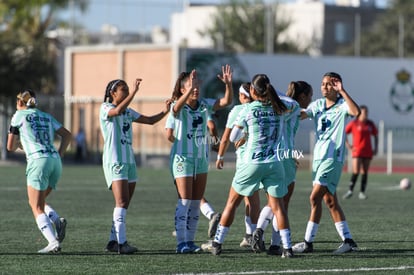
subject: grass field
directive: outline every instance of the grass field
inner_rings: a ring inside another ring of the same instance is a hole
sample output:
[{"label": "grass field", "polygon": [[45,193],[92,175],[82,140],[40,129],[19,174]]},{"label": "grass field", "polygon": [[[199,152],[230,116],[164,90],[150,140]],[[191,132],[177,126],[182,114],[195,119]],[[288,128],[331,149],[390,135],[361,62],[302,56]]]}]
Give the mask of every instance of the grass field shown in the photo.
[{"label": "grass field", "polygon": [[[289,259],[252,253],[238,246],[244,234],[244,213],[242,204],[238,210],[236,219],[223,246],[223,253],[219,256],[213,256],[207,253],[187,255],[175,255],[175,240],[171,234],[174,228],[174,215],[176,195],[168,170],[139,169],[140,180],[127,217],[127,234],[129,242],[139,247],[139,253],[132,255],[118,255],[105,253],[103,249],[106,244],[109,233],[113,208],[112,193],[106,189],[101,166],[72,166],[66,165],[57,191],[52,194],[48,201],[68,222],[66,238],[62,245],[62,253],[55,255],[37,255],[37,250],[45,246],[46,242],[37,228],[27,201],[24,171],[25,166],[2,166],[0,184],[1,233],[0,238],[0,274],[192,274],[196,273],[215,274],[277,274],[281,273],[304,274],[414,274],[414,195],[413,190],[403,191],[398,189],[398,182],[404,175],[414,179],[414,175],[397,174],[389,176],[382,174],[370,174],[367,193],[369,199],[362,201],[355,196],[345,201],[341,200],[352,234],[359,247],[359,252],[333,256],[332,252],[341,243],[326,207],[314,245],[315,252]],[[309,213],[308,197],[311,187],[309,171],[300,171],[289,211],[293,242],[302,241]],[[233,174],[233,169],[220,171],[214,169],[210,172],[206,196],[216,209],[222,211]],[[208,220],[201,216],[197,239],[199,245],[206,240]],[[341,196],[347,189],[349,175],[344,173],[337,193]]]}]

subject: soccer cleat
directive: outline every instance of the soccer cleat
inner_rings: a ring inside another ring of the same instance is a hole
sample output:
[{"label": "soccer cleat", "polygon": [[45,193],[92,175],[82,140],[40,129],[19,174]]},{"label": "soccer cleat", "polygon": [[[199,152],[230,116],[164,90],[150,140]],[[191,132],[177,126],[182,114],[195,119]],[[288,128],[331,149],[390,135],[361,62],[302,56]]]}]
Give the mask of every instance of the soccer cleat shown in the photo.
[{"label": "soccer cleat", "polygon": [[246,234],[246,235],[243,239],[240,244],[240,247],[249,248],[251,248],[252,236],[253,235],[250,235]]},{"label": "soccer cleat", "polygon": [[290,249],[283,249],[281,256],[281,258],[290,258],[294,257],[294,255],[292,249],[293,248],[288,248]]},{"label": "soccer cleat", "polygon": [[338,247],[339,248],[332,253],[336,254],[340,254],[355,251],[357,250],[357,244],[351,239],[345,239],[343,243]]},{"label": "soccer cleat", "polygon": [[191,253],[190,248],[188,247],[186,242],[181,242],[183,243],[178,244],[176,248],[176,253],[179,254],[186,254]]},{"label": "soccer cleat", "polygon": [[55,225],[57,237],[57,239],[60,243],[64,240],[66,231],[66,228],[67,222],[65,218],[61,217],[59,220],[59,223],[56,225]]},{"label": "soccer cleat", "polygon": [[219,224],[221,216],[221,213],[216,213],[214,214],[213,214],[209,222],[208,235],[209,238],[213,238],[215,236],[217,228]]},{"label": "soccer cleat", "polygon": [[60,246],[59,241],[56,240],[50,243],[44,248],[38,251],[38,253],[42,254],[53,253],[57,253],[61,251],[61,247]]},{"label": "soccer cleat", "polygon": [[292,251],[296,253],[309,253],[313,252],[313,243],[304,241],[299,243],[298,243],[293,246],[292,247]]},{"label": "soccer cleat", "polygon": [[212,248],[212,246],[213,240],[209,240],[208,242],[204,243],[201,245],[201,249],[206,252],[211,252]]},{"label": "soccer cleat", "polygon": [[365,193],[364,192],[360,192],[358,198],[359,196],[359,199],[363,200],[367,199],[367,197]]},{"label": "soccer cleat", "polygon": [[138,251],[139,250],[135,247],[131,246],[126,242],[122,243],[124,244],[118,244],[118,254],[132,254]]},{"label": "soccer cleat", "polygon": [[105,251],[108,252],[118,252],[118,242],[114,240],[110,240],[112,241],[109,241],[105,248]]},{"label": "soccer cleat", "polygon": [[353,193],[353,191],[349,190],[343,195],[342,199],[343,198],[344,199],[348,199],[352,197]]},{"label": "soccer cleat", "polygon": [[251,243],[251,247],[253,251],[253,252],[258,253],[264,252],[265,250],[265,245],[263,239],[263,231],[261,228],[257,228],[254,232],[252,236]]},{"label": "soccer cleat", "polygon": [[222,251],[222,244],[220,244],[216,242],[212,242],[212,246],[210,252],[212,253],[210,254],[216,255],[220,255]]},{"label": "soccer cleat", "polygon": [[172,231],[172,236],[175,237],[176,237],[176,231],[174,231],[176,230]]},{"label": "soccer cleat", "polygon": [[281,246],[276,245],[272,245],[270,246],[269,247],[267,253],[269,255],[282,255],[282,251],[280,247]]},{"label": "soccer cleat", "polygon": [[199,246],[195,245],[193,241],[189,241],[191,242],[187,242],[187,245],[191,253],[196,253],[201,251],[201,248]]}]

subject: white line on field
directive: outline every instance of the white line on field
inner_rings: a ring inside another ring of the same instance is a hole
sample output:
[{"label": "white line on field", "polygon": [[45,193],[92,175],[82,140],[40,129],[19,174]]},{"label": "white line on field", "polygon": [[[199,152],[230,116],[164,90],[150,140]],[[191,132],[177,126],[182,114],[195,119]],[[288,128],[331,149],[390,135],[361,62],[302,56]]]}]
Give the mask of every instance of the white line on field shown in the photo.
[{"label": "white line on field", "polygon": [[192,275],[196,274],[205,275],[243,275],[268,274],[277,274],[288,273],[292,274],[297,273],[311,273],[342,272],[356,272],[365,271],[369,272],[374,271],[386,271],[401,270],[405,270],[414,269],[414,266],[400,266],[398,267],[391,267],[369,268],[363,268],[365,267],[360,268],[338,269],[317,269],[295,270],[289,270],[267,271],[259,271],[237,272],[231,272],[209,273],[180,273],[180,275]]}]

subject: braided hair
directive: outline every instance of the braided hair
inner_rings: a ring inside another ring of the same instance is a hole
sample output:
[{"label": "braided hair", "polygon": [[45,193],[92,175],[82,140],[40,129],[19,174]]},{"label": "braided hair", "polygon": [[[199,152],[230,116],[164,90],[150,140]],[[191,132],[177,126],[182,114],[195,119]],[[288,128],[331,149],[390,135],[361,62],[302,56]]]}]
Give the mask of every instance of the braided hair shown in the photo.
[{"label": "braided hair", "polygon": [[124,85],[126,86],[127,85],[125,81],[120,79],[115,79],[117,80],[113,80],[108,83],[106,88],[105,91],[104,102],[106,102],[108,98],[110,104],[113,100],[111,93],[111,92],[116,91],[117,87],[121,85],[124,86]]}]

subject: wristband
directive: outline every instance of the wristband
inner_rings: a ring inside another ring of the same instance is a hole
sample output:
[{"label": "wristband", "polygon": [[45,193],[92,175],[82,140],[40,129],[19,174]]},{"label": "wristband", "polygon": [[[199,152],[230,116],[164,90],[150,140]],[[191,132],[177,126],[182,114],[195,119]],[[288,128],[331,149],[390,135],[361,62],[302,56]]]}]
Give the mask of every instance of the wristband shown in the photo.
[{"label": "wristband", "polygon": [[224,159],[223,156],[217,155],[217,160],[223,160]]},{"label": "wristband", "polygon": [[11,126],[10,125],[9,132],[10,133],[15,135],[19,135],[19,128]]}]

